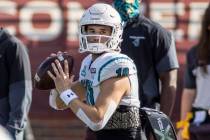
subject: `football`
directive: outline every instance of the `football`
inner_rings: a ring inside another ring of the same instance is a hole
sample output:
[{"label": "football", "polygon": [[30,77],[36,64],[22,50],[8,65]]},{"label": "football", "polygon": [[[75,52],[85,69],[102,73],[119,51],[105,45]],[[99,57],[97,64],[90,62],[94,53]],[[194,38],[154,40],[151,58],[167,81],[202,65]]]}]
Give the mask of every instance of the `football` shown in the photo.
[{"label": "football", "polygon": [[48,70],[52,72],[54,74],[51,64],[51,63],[55,62],[56,59],[60,61],[61,65],[63,68],[64,70],[64,60],[67,60],[68,62],[69,68],[69,72],[71,75],[73,69],[74,61],[73,57],[67,53],[60,53],[54,56],[47,57],[38,67],[36,71],[36,73],[34,77],[34,87],[40,90],[45,90],[54,89],[55,87],[54,81],[51,78],[48,74],[47,72]]}]

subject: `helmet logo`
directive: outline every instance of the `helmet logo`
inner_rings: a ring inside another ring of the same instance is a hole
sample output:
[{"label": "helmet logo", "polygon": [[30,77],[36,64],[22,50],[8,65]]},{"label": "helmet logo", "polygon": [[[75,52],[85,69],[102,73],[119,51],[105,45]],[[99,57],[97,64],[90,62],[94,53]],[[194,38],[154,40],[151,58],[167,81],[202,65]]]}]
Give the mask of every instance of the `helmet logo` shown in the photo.
[{"label": "helmet logo", "polygon": [[106,7],[100,7],[100,9],[96,7],[91,9],[90,10],[90,14],[97,15],[104,14],[106,10]]}]

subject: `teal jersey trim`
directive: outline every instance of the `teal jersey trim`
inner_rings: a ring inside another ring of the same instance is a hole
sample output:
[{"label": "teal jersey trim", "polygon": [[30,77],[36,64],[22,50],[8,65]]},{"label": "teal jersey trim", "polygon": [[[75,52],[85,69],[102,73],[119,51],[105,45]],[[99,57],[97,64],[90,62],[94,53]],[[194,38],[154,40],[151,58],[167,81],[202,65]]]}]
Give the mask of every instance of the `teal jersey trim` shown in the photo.
[{"label": "teal jersey trim", "polygon": [[[116,60],[122,59],[126,59],[130,61],[131,61],[129,58],[121,57],[116,57],[118,58],[114,58],[110,60],[103,65],[102,66],[99,70],[98,80],[99,82],[101,78],[100,74],[101,76],[101,71],[104,70],[102,69],[112,62]],[[133,63],[134,62],[132,62],[132,63]]]}]

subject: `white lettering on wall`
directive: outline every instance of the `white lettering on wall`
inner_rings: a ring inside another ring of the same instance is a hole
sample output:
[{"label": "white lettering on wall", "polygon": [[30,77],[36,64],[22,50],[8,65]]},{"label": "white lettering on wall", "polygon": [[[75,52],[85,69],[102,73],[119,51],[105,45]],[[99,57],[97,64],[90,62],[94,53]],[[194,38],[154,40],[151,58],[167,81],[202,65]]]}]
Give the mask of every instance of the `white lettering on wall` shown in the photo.
[{"label": "white lettering on wall", "polygon": [[191,8],[190,12],[189,23],[190,23],[188,27],[188,39],[191,40],[197,39],[200,33],[201,23],[202,17],[204,13],[204,9],[206,9],[207,8],[208,4],[203,2],[201,3],[202,2],[199,2],[195,3],[190,3],[190,10]]},{"label": "white lettering on wall", "polygon": [[[29,40],[36,41],[40,41],[44,42],[53,41],[60,36],[63,31],[67,34],[65,40],[70,41],[78,41],[78,31],[79,21],[84,11],[83,3],[75,1],[70,1],[61,7],[56,1],[50,0],[41,1],[39,0],[28,1],[23,5],[19,5],[18,1],[0,0],[0,20],[1,24],[9,30],[14,35],[18,34],[22,35]],[[200,31],[201,18],[205,9],[208,5],[208,1],[204,2],[191,2],[187,6],[185,2],[163,2],[153,1],[147,6],[151,9],[147,10],[150,11],[149,15],[151,19],[157,22],[174,33],[176,41],[182,41],[186,39],[189,40],[193,40],[197,39]],[[47,19],[45,24],[50,26],[43,26],[41,29],[40,26],[34,26],[42,23],[36,22],[40,20],[39,18],[35,18],[36,20],[34,24],[34,15],[38,15],[43,14],[47,15],[51,20]],[[17,19],[18,23],[7,23],[10,19],[10,17]],[[66,26],[64,29],[64,21]],[[186,10],[186,6],[189,7]]]},{"label": "white lettering on wall", "polygon": [[68,36],[67,37],[68,41],[77,41],[78,39],[78,33],[79,21],[81,17],[84,12],[84,10],[79,2],[69,2],[67,5],[68,12],[67,16],[68,22],[68,27],[67,32]]},{"label": "white lettering on wall", "polygon": [[[20,19],[19,28],[21,33],[29,38],[29,39],[37,41],[37,40],[42,41],[50,41],[54,39],[59,36],[62,31],[63,23],[62,12],[58,5],[55,2],[51,1],[29,1],[20,11]],[[41,29],[33,27],[32,18],[35,13],[42,13],[47,14],[50,16],[51,20],[50,26],[44,29],[42,27]]]},{"label": "white lettering on wall", "polygon": [[176,23],[176,15],[179,16],[183,16],[185,12],[184,9],[184,3],[178,2],[180,3],[170,3],[166,2],[164,3],[160,3],[156,2],[158,3],[152,3],[150,8],[150,18],[155,21],[162,25],[164,27],[168,29],[172,30],[173,34],[174,33],[176,40],[181,40],[183,39],[184,31],[181,29],[175,29]]},{"label": "white lettering on wall", "polygon": [[[0,1],[0,13],[9,14],[7,15],[15,16],[17,12],[17,4],[15,2],[11,1]],[[6,27],[10,33],[15,34],[16,34],[16,29],[14,25],[12,26],[11,24],[10,26],[6,26]]]},{"label": "white lettering on wall", "polygon": [[198,39],[201,23],[201,18],[204,12],[208,5],[208,2],[190,2],[189,5],[189,17],[183,21],[179,20],[184,23],[181,23],[178,22],[178,24],[186,25],[187,29],[183,29],[179,25],[177,30],[175,27],[177,23],[176,20],[176,15],[177,15],[179,19],[180,17],[185,15],[187,11],[185,9],[185,3],[181,2],[176,3],[172,2],[166,2],[162,3],[158,2],[152,2],[150,8],[150,18],[155,21],[156,21],[164,27],[173,31],[175,35],[176,41],[183,41],[184,39],[184,32],[187,36],[187,39],[192,40]]}]

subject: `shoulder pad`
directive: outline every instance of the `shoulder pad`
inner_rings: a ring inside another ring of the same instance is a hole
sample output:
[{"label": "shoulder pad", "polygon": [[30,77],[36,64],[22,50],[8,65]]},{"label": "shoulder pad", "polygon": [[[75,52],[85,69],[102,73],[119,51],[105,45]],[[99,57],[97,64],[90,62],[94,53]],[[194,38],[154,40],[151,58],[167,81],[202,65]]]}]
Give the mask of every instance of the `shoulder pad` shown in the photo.
[{"label": "shoulder pad", "polygon": [[121,77],[131,75],[137,73],[136,67],[132,59],[131,59],[125,55],[119,54],[115,55],[114,55],[107,57],[103,58],[103,62],[99,69],[98,70],[98,75],[96,79],[94,80],[94,84],[99,83],[103,81],[112,77]]}]

